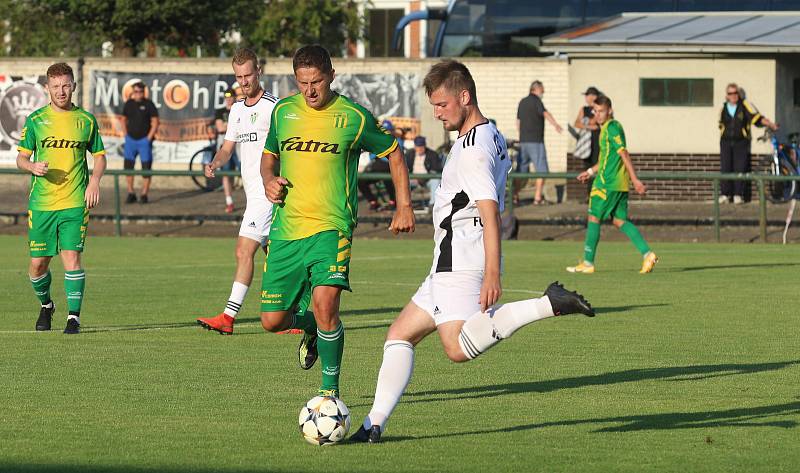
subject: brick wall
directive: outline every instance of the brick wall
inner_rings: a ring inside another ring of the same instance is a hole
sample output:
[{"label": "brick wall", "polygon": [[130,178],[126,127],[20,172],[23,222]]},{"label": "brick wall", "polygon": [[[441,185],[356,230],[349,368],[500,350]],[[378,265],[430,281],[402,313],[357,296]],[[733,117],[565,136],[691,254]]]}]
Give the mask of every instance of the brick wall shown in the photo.
[{"label": "brick wall", "polygon": [[[637,172],[720,172],[719,154],[639,154],[631,156]],[[642,197],[631,192],[631,198],[637,200],[696,201],[709,200],[713,198],[712,181],[647,180],[648,192],[646,196]],[[566,198],[570,200],[583,199],[586,194],[586,186],[574,180],[570,180],[567,185],[567,193]],[[762,172],[768,169],[765,163],[765,157],[761,155],[752,155],[751,162],[753,172]],[[569,154],[567,161],[568,172],[579,172],[583,170],[583,161]],[[757,195],[756,184],[751,183],[751,195]]]}]

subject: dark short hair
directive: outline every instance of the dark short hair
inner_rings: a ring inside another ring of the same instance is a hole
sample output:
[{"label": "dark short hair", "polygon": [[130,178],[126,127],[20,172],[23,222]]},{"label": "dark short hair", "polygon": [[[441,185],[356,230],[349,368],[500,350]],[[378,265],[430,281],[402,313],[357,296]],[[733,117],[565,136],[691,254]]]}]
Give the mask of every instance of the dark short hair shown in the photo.
[{"label": "dark short hair", "polygon": [[532,90],[538,87],[543,87],[543,85],[542,81],[538,80],[535,80],[531,83],[530,88]]},{"label": "dark short hair", "polygon": [[63,63],[55,63],[48,67],[46,74],[47,78],[53,77],[57,77],[65,75],[69,75],[74,82],[74,76],[73,69],[68,64],[61,62]]},{"label": "dark short hair", "polygon": [[454,60],[446,60],[433,65],[423,80],[423,85],[429,98],[433,92],[442,87],[453,94],[458,94],[464,90],[468,91],[474,103],[477,103],[476,88],[475,83],[468,68],[463,64]]},{"label": "dark short hair", "polygon": [[146,87],[144,83],[140,81],[135,83],[132,86],[133,89],[140,89],[143,91],[144,91]]},{"label": "dark short hair", "polygon": [[323,73],[329,73],[333,70],[330,53],[323,46],[316,44],[304,46],[298,49],[293,56],[293,70],[296,72],[299,68],[312,67],[316,68]]},{"label": "dark short hair", "polygon": [[612,108],[612,102],[610,98],[608,96],[604,95],[599,95],[595,101],[595,104],[598,105],[603,106],[607,106],[609,109]]},{"label": "dark short hair", "polygon": [[254,50],[246,47],[243,47],[236,50],[232,59],[232,65],[243,65],[248,61],[252,61],[253,67],[257,69],[259,66],[259,60],[257,55]]}]

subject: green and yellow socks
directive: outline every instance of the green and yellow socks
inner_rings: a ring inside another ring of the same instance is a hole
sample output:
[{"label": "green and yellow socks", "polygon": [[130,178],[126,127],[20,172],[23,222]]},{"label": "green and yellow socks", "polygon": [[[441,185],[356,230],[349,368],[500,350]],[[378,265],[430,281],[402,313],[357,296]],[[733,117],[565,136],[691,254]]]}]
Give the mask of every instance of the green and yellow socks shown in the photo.
[{"label": "green and yellow socks", "polygon": [[344,327],[340,321],[336,328],[332,331],[324,331],[317,328],[317,348],[321,364],[322,374],[322,385],[320,389],[322,391],[335,390],[338,394],[339,388],[339,381],[341,364],[344,345]]}]

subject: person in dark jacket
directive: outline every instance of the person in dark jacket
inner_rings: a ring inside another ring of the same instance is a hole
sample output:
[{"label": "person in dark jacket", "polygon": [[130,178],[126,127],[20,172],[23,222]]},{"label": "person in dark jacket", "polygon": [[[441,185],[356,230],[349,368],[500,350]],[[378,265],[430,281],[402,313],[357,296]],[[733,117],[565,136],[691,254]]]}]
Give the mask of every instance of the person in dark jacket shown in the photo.
[{"label": "person in dark jacket", "polygon": [[[410,173],[415,174],[441,174],[443,167],[443,161],[437,152],[427,147],[425,136],[417,136],[414,140],[414,147],[406,151],[405,158]],[[424,185],[429,189],[430,193],[428,207],[432,208],[435,201],[435,193],[441,181],[440,179],[417,179],[420,185]]]},{"label": "person in dark jacket", "polygon": [[[758,112],[754,106],[744,99],[741,89],[734,83],[730,83],[726,88],[726,102],[721,111],[719,125],[721,135],[720,144],[721,173],[746,173],[751,171],[750,147],[751,143],[751,126],[767,127],[774,131],[778,129],[778,125],[772,122]],[[750,185],[750,181],[721,181],[721,194],[719,198],[719,203],[727,203],[733,201],[734,205],[743,203],[746,189]]]}]

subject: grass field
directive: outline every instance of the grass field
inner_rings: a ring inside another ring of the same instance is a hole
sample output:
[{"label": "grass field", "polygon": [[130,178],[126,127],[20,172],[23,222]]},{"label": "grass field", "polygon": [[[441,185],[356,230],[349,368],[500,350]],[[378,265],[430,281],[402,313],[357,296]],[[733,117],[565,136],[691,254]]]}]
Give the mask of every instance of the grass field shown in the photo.
[{"label": "grass field", "polygon": [[[222,337],[196,327],[194,317],[218,313],[228,295],[233,267],[233,239],[134,239],[90,238],[85,259],[87,289],[80,336],[63,336],[65,309],[61,264],[53,262],[53,291],[58,310],[53,333],[33,333],[38,306],[27,278],[26,241],[17,237],[0,237],[0,327],[0,471],[94,472],[402,472],[535,471],[558,472],[735,472],[796,471],[800,460],[800,290],[797,285],[800,259],[796,246],[658,244],[662,261],[652,275],[638,275],[639,257],[629,244],[601,243],[596,275],[569,275],[562,269],[579,257],[580,243],[507,242],[504,302],[536,296],[554,278],[582,291],[599,311],[595,319],[573,316],[534,323],[474,362],[458,366],[447,361],[435,336],[419,345],[412,382],[380,445],[342,444],[326,449],[304,443],[296,425],[299,408],[318,388],[319,370],[304,372],[295,366],[297,336],[263,334],[257,319],[257,291],[251,291],[233,337]],[[347,329],[342,398],[352,409],[354,429],[369,409],[386,329],[429,269],[432,243],[423,241],[356,240],[352,266],[354,292],[343,297],[342,316]]]}]

